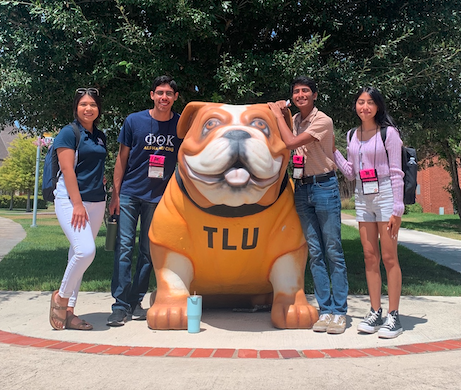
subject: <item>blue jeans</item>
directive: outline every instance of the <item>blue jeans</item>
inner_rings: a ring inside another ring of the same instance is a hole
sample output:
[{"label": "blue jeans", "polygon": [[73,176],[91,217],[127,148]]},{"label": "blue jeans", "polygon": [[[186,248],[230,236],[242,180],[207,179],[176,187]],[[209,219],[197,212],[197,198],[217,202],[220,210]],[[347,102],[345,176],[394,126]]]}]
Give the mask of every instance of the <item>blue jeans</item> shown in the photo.
[{"label": "blue jeans", "polygon": [[295,204],[308,246],[310,258],[309,264],[313,278],[315,295],[320,308],[320,314],[333,314],[345,315],[347,311],[347,302],[348,288],[347,271],[341,241],[341,205],[337,178],[334,176],[326,182],[300,185],[295,186]]},{"label": "blue jeans", "polygon": [[[157,204],[148,202],[132,197],[124,195],[120,195],[120,212],[117,238],[114,256],[114,267],[111,288],[112,295],[116,301],[112,306],[112,310],[121,309],[129,313],[142,301],[148,289],[150,276],[152,269],[152,265],[150,253],[150,246],[148,234],[153,215]],[[136,232],[139,216],[140,220],[139,250],[137,260],[136,269],[132,282],[131,277],[131,268],[136,236]]]}]

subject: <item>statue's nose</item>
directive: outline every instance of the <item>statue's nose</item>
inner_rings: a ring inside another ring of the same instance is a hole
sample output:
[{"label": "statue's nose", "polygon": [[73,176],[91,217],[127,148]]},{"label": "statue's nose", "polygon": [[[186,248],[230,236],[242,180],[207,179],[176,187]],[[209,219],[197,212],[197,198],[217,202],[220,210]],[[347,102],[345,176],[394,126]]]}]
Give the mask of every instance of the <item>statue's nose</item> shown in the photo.
[{"label": "statue's nose", "polygon": [[236,141],[244,139],[251,138],[251,136],[248,132],[241,130],[232,130],[230,131],[223,136],[231,140],[235,140]]}]

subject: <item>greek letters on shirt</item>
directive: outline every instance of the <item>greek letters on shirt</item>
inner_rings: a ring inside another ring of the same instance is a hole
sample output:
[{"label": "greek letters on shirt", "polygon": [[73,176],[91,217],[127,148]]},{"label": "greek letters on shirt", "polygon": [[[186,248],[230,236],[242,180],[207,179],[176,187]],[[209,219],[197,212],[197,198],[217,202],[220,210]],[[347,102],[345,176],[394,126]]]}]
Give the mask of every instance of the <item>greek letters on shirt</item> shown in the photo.
[{"label": "greek letters on shirt", "polygon": [[174,135],[168,135],[166,136],[161,134],[156,136],[151,133],[145,137],[145,141],[146,145],[143,150],[164,150],[170,152],[174,152],[174,145],[173,143]]}]

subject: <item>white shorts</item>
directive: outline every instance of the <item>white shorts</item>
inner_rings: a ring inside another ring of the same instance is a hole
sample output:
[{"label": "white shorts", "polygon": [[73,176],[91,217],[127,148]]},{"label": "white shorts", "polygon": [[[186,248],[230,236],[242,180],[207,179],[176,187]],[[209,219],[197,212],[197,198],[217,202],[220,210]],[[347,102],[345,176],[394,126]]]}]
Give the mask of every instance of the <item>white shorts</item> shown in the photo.
[{"label": "white shorts", "polygon": [[357,222],[388,222],[393,212],[393,206],[394,202],[390,177],[386,177],[379,180],[379,193],[366,195],[363,194],[362,184],[360,179],[356,180],[355,198],[356,218]]}]

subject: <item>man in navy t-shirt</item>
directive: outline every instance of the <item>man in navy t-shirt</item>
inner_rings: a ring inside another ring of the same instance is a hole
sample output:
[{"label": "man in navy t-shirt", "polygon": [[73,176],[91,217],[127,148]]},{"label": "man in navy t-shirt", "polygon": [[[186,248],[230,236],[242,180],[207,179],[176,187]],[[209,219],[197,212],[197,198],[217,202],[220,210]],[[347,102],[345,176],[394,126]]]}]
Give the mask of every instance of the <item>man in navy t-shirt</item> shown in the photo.
[{"label": "man in navy t-shirt", "polygon": [[[152,267],[149,244],[148,232],[154,211],[176,166],[178,149],[183,141],[176,136],[176,127],[180,116],[172,111],[173,103],[178,99],[179,93],[175,81],[167,76],[160,76],[154,81],[149,95],[154,103],[154,108],[131,114],[126,118],[118,138],[120,149],[115,163],[112,198],[109,207],[110,215],[119,214],[118,232],[114,258],[114,270],[111,289],[115,302],[112,306],[112,312],[107,321],[108,326],[122,326],[129,319],[145,321],[147,310],[142,308],[141,303],[147,291]],[[131,267],[136,237],[136,229],[140,217],[139,249],[135,275],[131,279]]]}]

